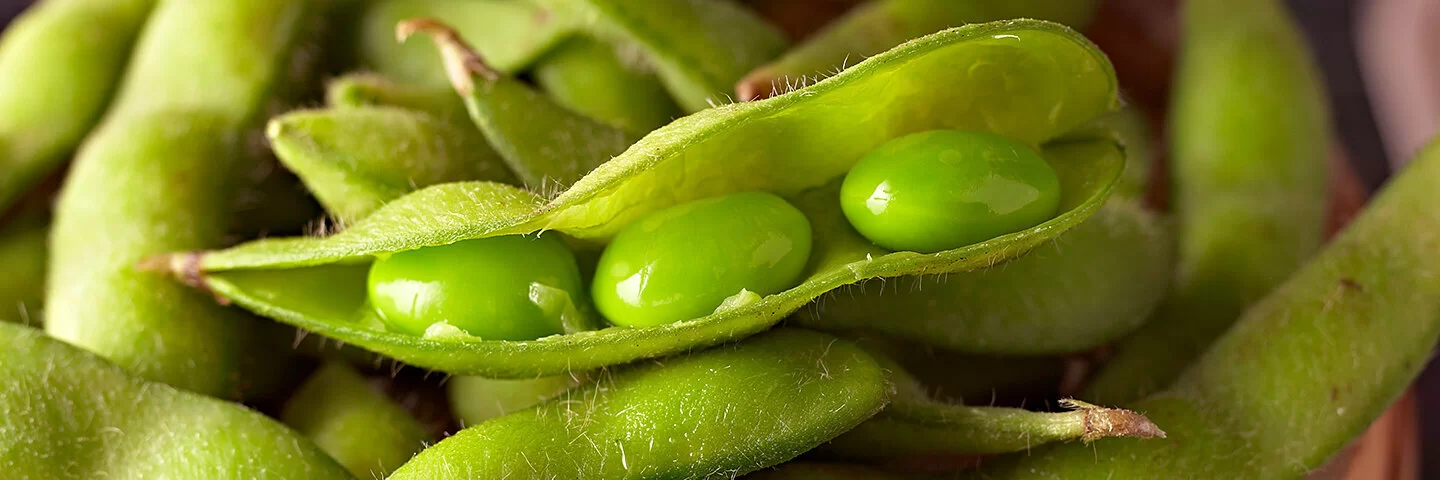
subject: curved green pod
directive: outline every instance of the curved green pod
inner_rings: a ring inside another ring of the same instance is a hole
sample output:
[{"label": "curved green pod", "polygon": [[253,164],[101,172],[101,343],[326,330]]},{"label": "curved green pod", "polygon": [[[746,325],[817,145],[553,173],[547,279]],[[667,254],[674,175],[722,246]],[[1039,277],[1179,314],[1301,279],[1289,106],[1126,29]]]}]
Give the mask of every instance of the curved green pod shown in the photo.
[{"label": "curved green pod", "polygon": [[618,52],[616,47],[585,36],[576,36],[567,40],[537,61],[532,72],[535,83],[560,105],[630,133],[641,135],[661,126],[682,115],[679,108],[656,76],[638,60],[621,56],[636,57],[638,53]]},{"label": "curved green pod", "polygon": [[473,129],[465,105],[448,84],[438,87],[420,86],[400,83],[379,75],[366,73],[354,73],[341,76],[328,82],[325,93],[327,106],[338,109],[383,106],[403,108],[430,115],[439,120],[444,120]]},{"label": "curved green pod", "polygon": [[905,41],[951,27],[967,24],[1019,18],[1034,18],[1058,22],[1082,29],[1093,13],[1098,2],[1089,0],[872,0],[855,8],[780,57],[748,73],[735,87],[738,97],[743,100],[769,97],[798,85],[803,85],[833,74],[867,57],[886,50]]},{"label": "curved green pod", "polygon": [[568,18],[557,16],[527,0],[381,0],[369,4],[362,14],[355,42],[361,66],[399,83],[430,87],[445,90],[448,84],[441,63],[427,46],[394,42],[395,24],[411,18],[424,17],[443,19],[454,25],[501,71],[514,72],[524,69],[563,39],[575,33],[577,26]]},{"label": "curved green pod", "polygon": [[1103,407],[1072,399],[1061,400],[1061,404],[1071,410],[1063,412],[1036,412],[1017,408],[969,406],[935,401],[926,392],[926,386],[911,376],[898,364],[882,355],[875,357],[887,371],[898,389],[893,402],[878,414],[823,446],[824,453],[844,458],[869,460],[984,455],[1027,451],[1042,444],[1080,439],[1087,444],[1102,438],[1123,437],[1138,439],[1164,438],[1167,434],[1143,415],[1129,410]]},{"label": "curved green pod", "polygon": [[357,478],[382,478],[408,460],[432,440],[425,428],[399,405],[394,403],[382,393],[371,388],[366,379],[343,362],[331,361],[320,368],[293,394],[280,416],[281,421],[312,440],[322,450]]},{"label": "curved green pod", "polygon": [[212,297],[180,287],[157,273],[139,271],[141,261],[164,252],[212,248],[223,245],[249,128],[253,127],[285,79],[283,72],[295,66],[291,48],[302,37],[318,5],[311,2],[268,0],[261,2],[191,1],[167,2],[156,9],[137,45],[124,83],[103,122],[81,148],[58,199],[53,226],[47,292],[46,331],[56,337],[95,352],[137,375],[194,391],[218,395],[234,395],[237,367],[249,336],[249,319],[239,311],[220,307]]},{"label": "curved green pod", "polygon": [[561,191],[598,166],[625,151],[636,139],[634,134],[568,108],[522,81],[493,69],[448,26],[429,19],[417,19],[400,23],[396,33],[403,41],[416,32],[424,32],[433,36],[443,55],[453,84],[463,99],[472,120],[495,150],[528,189],[543,191]]},{"label": "curved green pod", "polygon": [[[726,342],[762,331],[827,291],[870,278],[966,271],[986,267],[1021,254],[1052,239],[1092,215],[1105,200],[1124,163],[1118,147],[1106,140],[1049,144],[1043,151],[1062,181],[1061,215],[1036,227],[958,249],[929,254],[883,251],[850,230],[838,208],[838,178],[864,153],[893,137],[939,127],[985,129],[1038,145],[1116,107],[1115,80],[1106,60],[1088,41],[1063,26],[1037,21],[1017,21],[961,27],[911,42],[810,88],[766,101],[727,105],[688,116],[651,134],[549,202],[531,192],[495,183],[455,183],[430,187],[397,199],[344,231],[326,238],[271,238],[197,256],[172,256],[172,269],[257,313],[416,365],[454,373],[503,378],[531,378],[624,363]],[[484,237],[551,230],[566,234],[581,244],[602,244],[627,225],[650,212],[696,199],[755,189],[788,197],[814,224],[814,245],[802,284],[777,294],[732,304],[730,308],[696,319],[648,328],[613,328],[546,337],[532,341],[482,341],[464,336],[430,338],[386,332],[365,304],[365,272],[376,255]],[[815,142],[809,138],[822,133],[835,141]],[[938,92],[930,87],[938,83],[952,87]],[[984,65],[974,69],[956,68],[956,64]]]},{"label": "curved green pod", "polygon": [[504,164],[478,133],[427,114],[395,107],[358,107],[291,112],[272,119],[265,130],[272,148],[283,164],[302,178],[309,190],[332,215],[344,221],[359,219],[391,200],[419,188],[440,183],[465,180],[513,182],[513,177]]},{"label": "curved green pod", "polygon": [[804,309],[797,318],[801,325],[824,330],[868,329],[901,338],[972,354],[1051,355],[1081,352],[1114,342],[1143,324],[1166,292],[1173,266],[1173,248],[1168,228],[1159,217],[1132,201],[1115,198],[1088,220],[1046,244],[1019,258],[982,270],[931,277],[909,277],[865,282],[823,298],[817,307]]},{"label": "curved green pod", "polygon": [[458,376],[449,378],[446,382],[446,391],[453,413],[463,426],[475,425],[488,420],[533,407],[561,394],[580,384],[582,379],[568,375],[551,376],[525,379],[494,379],[470,376]]},{"label": "curved green pod", "polygon": [[47,256],[48,222],[12,222],[0,229],[0,265],[4,265],[5,274],[0,276],[0,322],[11,322],[39,326],[42,322],[42,308]]},{"label": "curved green pod", "polygon": [[1427,363],[1440,335],[1440,234],[1440,189],[1440,141],[1432,141],[1320,254],[1244,314],[1241,319],[1167,389],[1131,405],[1169,431],[1173,440],[1156,442],[1109,442],[1081,448],[1066,446],[994,463],[984,477],[1010,479],[1141,478],[1211,479],[1216,478],[1305,478],[1358,436],[1400,396]]},{"label": "curved green pod", "polygon": [[1089,386],[1087,396],[1101,401],[1125,403],[1165,387],[1235,321],[1247,306],[1266,295],[1321,247],[1326,216],[1329,115],[1321,77],[1301,32],[1281,1],[1189,1],[1185,6],[1181,54],[1171,115],[1173,188],[1179,259],[1172,295],[1159,307],[1153,320],[1116,347],[1116,355]]},{"label": "curved green pod", "polygon": [[590,386],[571,391],[543,405],[469,427],[427,449],[396,471],[391,479],[438,478],[458,475],[479,478],[666,478],[732,477],[787,461],[852,428],[881,409],[892,392],[881,367],[856,345],[824,334],[800,330],[777,330],[732,346],[722,346],[655,363],[645,363],[618,370]]},{"label": "curved green pod", "polygon": [[0,323],[0,379],[0,434],[0,468],[9,478],[187,478],[242,479],[266,478],[351,479],[351,475],[308,440],[275,421],[244,407],[131,376],[111,363],[24,326]]},{"label": "curved green pod", "polygon": [[697,111],[726,98],[733,82],[754,67],[779,55],[786,46],[782,35],[764,21],[729,1],[656,2],[637,0],[530,1],[526,0],[392,0],[375,3],[365,15],[359,41],[362,61],[370,69],[401,82],[443,87],[447,81],[439,60],[419,45],[393,43],[394,26],[403,20],[422,17],[440,19],[453,26],[472,43],[497,71],[512,74],[528,67],[564,39],[582,32],[618,47],[638,51],[637,59],[654,69],[672,97],[687,111]]},{"label": "curved green pod", "polygon": [[0,211],[6,210],[17,197],[61,165],[101,117],[120,81],[132,48],[156,2],[152,0],[47,0],[38,2],[7,27],[0,39],[0,95],[0,159]]}]

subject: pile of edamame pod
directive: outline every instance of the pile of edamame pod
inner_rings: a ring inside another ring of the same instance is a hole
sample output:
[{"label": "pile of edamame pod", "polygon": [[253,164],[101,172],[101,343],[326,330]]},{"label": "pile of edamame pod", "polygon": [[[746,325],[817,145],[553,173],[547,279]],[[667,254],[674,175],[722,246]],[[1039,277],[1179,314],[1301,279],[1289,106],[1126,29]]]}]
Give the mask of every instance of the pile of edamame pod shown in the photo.
[{"label": "pile of edamame pod", "polygon": [[[3,32],[0,55],[0,377],[0,478],[449,478],[503,479],[1300,478],[1329,461],[1392,403],[1423,367],[1440,333],[1440,145],[1425,148],[1336,237],[1326,240],[1329,115],[1310,49],[1280,0],[1183,0],[1177,68],[1163,129],[1128,101],[1109,58],[1079,31],[1096,17],[1095,0],[867,0],[802,36],[757,11],[806,11],[805,2],[706,0],[40,0]],[[1151,175],[1155,157],[1168,157],[1167,175]]]}]

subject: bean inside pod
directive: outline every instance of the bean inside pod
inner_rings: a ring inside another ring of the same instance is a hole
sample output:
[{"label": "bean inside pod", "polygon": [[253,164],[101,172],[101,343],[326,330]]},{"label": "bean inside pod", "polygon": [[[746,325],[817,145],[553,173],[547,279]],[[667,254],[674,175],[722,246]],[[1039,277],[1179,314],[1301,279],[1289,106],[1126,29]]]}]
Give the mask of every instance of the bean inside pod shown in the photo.
[{"label": "bean inside pod", "polygon": [[[686,117],[655,131],[551,200],[512,186],[483,182],[450,183],[426,188],[397,199],[346,230],[326,238],[271,238],[199,256],[198,265],[176,255],[174,265],[210,290],[260,314],[420,366],[449,372],[503,378],[522,378],[584,370],[655,357],[740,338],[759,332],[827,291],[869,278],[968,271],[1018,256],[1083,221],[1103,203],[1125,163],[1118,145],[1106,138],[1077,138],[1066,134],[1118,106],[1115,77],[1105,57],[1081,35],[1054,23],[1023,20],[959,27],[909,42],[812,86],[764,101],[721,106]],[[786,199],[810,219],[814,245],[798,286],[738,303],[705,316],[652,327],[599,329],[521,341],[484,340],[465,336],[430,338],[387,331],[366,305],[364,279],[370,262],[378,256],[477,238],[550,231],[566,234],[582,250],[603,246],[628,225],[653,212],[690,201],[746,191],[770,192]],[[864,155],[888,141],[912,133],[940,129],[987,131],[1034,147],[1055,172],[1060,182],[1059,214],[1039,225],[959,248],[930,253],[891,252],[873,245],[849,226],[839,208],[839,180]]]}]

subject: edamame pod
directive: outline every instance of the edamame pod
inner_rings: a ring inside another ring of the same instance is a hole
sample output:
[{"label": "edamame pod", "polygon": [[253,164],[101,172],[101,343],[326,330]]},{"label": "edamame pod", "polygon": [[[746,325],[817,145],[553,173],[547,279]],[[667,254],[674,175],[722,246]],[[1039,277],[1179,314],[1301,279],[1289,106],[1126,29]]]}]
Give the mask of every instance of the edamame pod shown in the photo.
[{"label": "edamame pod", "polygon": [[440,61],[426,45],[397,43],[393,39],[396,24],[406,19],[424,17],[445,19],[462,32],[464,36],[480,49],[492,66],[502,72],[513,73],[524,69],[566,37],[573,35],[578,27],[570,18],[556,15],[528,0],[382,0],[371,3],[362,15],[357,44],[361,64],[367,69],[399,83],[448,91],[448,82]]},{"label": "edamame pod", "polygon": [[430,115],[438,120],[444,120],[474,130],[463,102],[448,84],[441,87],[429,87],[401,84],[378,75],[361,73],[344,75],[329,82],[326,88],[326,101],[328,106],[339,109],[379,106],[398,107]]},{"label": "edamame pod", "polygon": [[134,377],[100,358],[24,326],[0,323],[0,379],[0,439],[0,469],[10,478],[180,478],[243,479],[266,478],[349,479],[351,475],[308,440],[271,419],[240,406]]},{"label": "edamame pod", "polygon": [[966,24],[1026,17],[1054,21],[1081,29],[1088,22],[1097,2],[1093,0],[873,0],[855,8],[779,58],[751,72],[736,85],[735,90],[741,100],[765,98],[833,74],[868,57],[911,39],[947,28]]},{"label": "edamame pod", "polygon": [[0,276],[0,322],[12,322],[38,326],[43,322],[41,311],[46,270],[48,223],[37,220],[25,219],[4,226],[0,233],[0,265],[4,265],[4,274]]},{"label": "edamame pod", "polygon": [[800,330],[778,330],[732,346],[723,346],[655,363],[644,363],[618,370],[590,385],[569,392],[538,407],[502,417],[463,430],[425,450],[395,472],[391,479],[432,478],[460,475],[475,478],[533,477],[540,478],[671,478],[730,477],[782,463],[836,436],[878,412],[890,397],[890,387],[880,367],[865,352],[849,342],[818,333]]},{"label": "edamame pod", "polygon": [[639,52],[619,52],[617,47],[580,35],[567,40],[539,60],[533,70],[534,81],[560,105],[635,135],[642,135],[680,116],[680,110],[653,72],[646,71],[647,66],[640,64]]},{"label": "edamame pod", "polygon": [[885,459],[994,454],[1026,451],[1042,444],[1080,439],[1087,444],[1106,437],[1127,437],[1139,439],[1164,438],[1167,434],[1144,416],[1129,410],[1103,407],[1071,399],[1062,400],[1062,405],[1073,410],[1062,412],[1035,412],[1017,408],[967,406],[933,401],[920,383],[892,360],[876,356],[897,386],[897,393],[892,403],[875,416],[823,446],[824,451],[850,459]]},{"label": "edamame pod", "polygon": [[1432,141],[1319,255],[1252,308],[1168,389],[1131,405],[1165,427],[1175,440],[1159,442],[1110,442],[1082,448],[1068,446],[1015,458],[986,473],[988,478],[1197,478],[1301,478],[1322,464],[1363,431],[1403,392],[1425,365],[1440,335],[1440,235],[1440,209],[1433,208],[1440,199],[1440,141]]},{"label": "edamame pod", "polygon": [[420,451],[430,439],[428,432],[400,406],[368,385],[365,378],[343,363],[332,361],[322,366],[290,399],[280,417],[282,421],[315,442],[317,446],[357,478],[382,478]]},{"label": "edamame pod", "polygon": [[292,112],[272,119],[266,130],[271,146],[282,163],[297,174],[330,214],[345,222],[362,218],[383,204],[418,188],[451,181],[478,180],[514,182],[510,172],[478,133],[422,113],[395,107],[361,107]]},{"label": "edamame pod", "polygon": [[446,381],[447,396],[454,414],[463,426],[476,425],[488,420],[530,408],[540,404],[580,384],[580,378],[564,375],[528,379],[493,379],[469,376],[452,377]]},{"label": "edamame pod", "polygon": [[1095,216],[1048,243],[1019,258],[983,270],[932,277],[914,277],[866,282],[822,299],[818,307],[803,310],[797,318],[803,326],[827,330],[869,329],[893,336],[972,354],[1051,355],[1081,352],[1114,342],[1141,325],[1166,292],[1173,266],[1173,250],[1168,229],[1158,217],[1132,201],[1113,197]]},{"label": "edamame pod", "polygon": [[237,366],[250,330],[243,312],[221,308],[212,298],[180,287],[157,274],[136,269],[142,259],[165,252],[211,248],[222,244],[247,128],[261,115],[287,68],[292,68],[291,49],[314,8],[310,2],[274,0],[240,2],[192,1],[167,2],[155,11],[136,48],[124,82],[102,125],[86,140],[62,189],[56,208],[47,291],[46,331],[56,337],[95,352],[137,375],[194,391],[216,395],[233,395]]},{"label": "edamame pod", "polygon": [[7,210],[17,197],[59,167],[101,117],[119,83],[132,47],[153,7],[156,0],[45,0],[36,3],[8,27],[0,39],[0,95],[0,178],[0,212]]},{"label": "edamame pod", "polygon": [[1088,387],[1087,398],[1123,404],[1165,387],[1235,321],[1247,306],[1267,294],[1321,246],[1327,202],[1326,153],[1329,118],[1320,77],[1299,30],[1280,1],[1187,1],[1184,12],[1183,40],[1171,124],[1174,203],[1176,210],[1179,265],[1172,296],[1159,307],[1154,319],[1116,347],[1116,355]]},{"label": "edamame pod", "polygon": [[427,18],[402,22],[397,29],[397,35],[402,41],[418,30],[433,35],[446,60],[452,83],[464,100],[471,118],[491,145],[525,186],[534,190],[562,190],[598,166],[624,151],[637,139],[631,134],[562,106],[546,95],[521,81],[492,69],[448,27]]},{"label": "edamame pod", "polygon": [[[1109,140],[1044,144],[1116,106],[1115,80],[1104,57],[1084,38],[1059,25],[1037,21],[1015,21],[958,28],[914,41],[804,90],[761,102],[745,102],[702,111],[659,129],[549,202],[531,192],[500,184],[473,182],[436,185],[396,199],[346,230],[325,238],[271,238],[207,254],[171,256],[171,267],[213,291],[263,315],[416,365],[448,372],[502,378],[528,378],[594,369],[718,344],[758,333],[827,291],[871,278],[970,271],[1010,259],[1053,239],[1097,211],[1124,165],[1120,150]],[[380,255],[479,238],[553,230],[588,244],[604,243],[639,217],[677,204],[743,191],[764,191],[785,197],[811,220],[814,230],[811,258],[800,285],[774,295],[749,299],[703,317],[649,328],[610,328],[524,341],[484,341],[467,337],[426,338],[383,331],[365,304],[365,275],[370,261]],[[838,209],[838,179],[861,155],[893,137],[936,128],[983,129],[1039,146],[1062,182],[1061,214],[1039,226],[963,248],[927,254],[882,251],[852,231]],[[976,71],[956,65],[986,65]],[[833,141],[811,141],[818,134]]]}]

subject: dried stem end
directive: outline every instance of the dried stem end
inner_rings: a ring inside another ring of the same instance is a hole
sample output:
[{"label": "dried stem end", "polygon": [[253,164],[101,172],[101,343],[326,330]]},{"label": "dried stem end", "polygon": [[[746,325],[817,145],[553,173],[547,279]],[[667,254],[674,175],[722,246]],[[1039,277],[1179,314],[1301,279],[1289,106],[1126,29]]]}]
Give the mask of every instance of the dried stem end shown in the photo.
[{"label": "dried stem end", "polygon": [[1166,438],[1165,432],[1143,415],[1129,410],[1104,407],[1073,399],[1063,399],[1060,404],[1084,413],[1084,432],[1081,438],[1086,444],[1100,438],[1113,437],[1126,437],[1147,439],[1152,438]]},{"label": "dried stem end", "polygon": [[440,53],[448,76],[454,88],[463,95],[470,95],[474,90],[474,76],[477,75],[488,81],[494,81],[501,77],[499,73],[484,62],[483,58],[468,44],[460,36],[453,28],[437,20],[428,18],[414,18],[398,23],[396,29],[397,40],[403,42],[416,33],[425,33],[431,37]]}]

